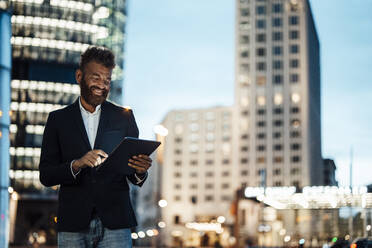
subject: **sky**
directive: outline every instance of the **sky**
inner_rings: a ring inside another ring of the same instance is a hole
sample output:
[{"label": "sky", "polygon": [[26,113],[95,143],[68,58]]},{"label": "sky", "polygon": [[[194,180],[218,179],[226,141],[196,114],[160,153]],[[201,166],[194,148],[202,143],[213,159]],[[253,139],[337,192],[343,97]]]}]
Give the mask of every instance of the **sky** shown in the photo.
[{"label": "sky", "polygon": [[[235,0],[128,0],[127,34],[126,38],[124,103],[133,109],[140,131],[140,138],[154,139],[153,126],[160,123],[169,111],[179,109],[205,108],[215,106],[231,106],[234,100],[234,56]],[[310,0],[321,47],[322,151],[323,157],[334,159],[337,167],[336,178],[341,186],[349,186],[349,170],[352,149],[353,173],[353,185],[363,185],[372,183],[372,76],[372,0]]]}]

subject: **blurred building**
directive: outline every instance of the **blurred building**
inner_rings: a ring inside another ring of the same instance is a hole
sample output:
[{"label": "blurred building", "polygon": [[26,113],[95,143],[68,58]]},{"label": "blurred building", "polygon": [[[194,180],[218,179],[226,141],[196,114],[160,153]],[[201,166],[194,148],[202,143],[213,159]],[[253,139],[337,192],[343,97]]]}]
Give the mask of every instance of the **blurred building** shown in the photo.
[{"label": "blurred building", "polygon": [[324,165],[323,170],[324,180],[323,185],[332,186],[338,186],[338,182],[336,180],[336,166],[334,160],[330,159],[323,159]]},{"label": "blurred building", "polygon": [[259,175],[266,173],[266,186],[293,186],[323,185],[323,163],[321,155],[320,108],[320,75],[319,42],[310,6],[308,0],[288,0],[262,1],[236,0],[236,48],[235,121],[239,126],[235,129],[238,145],[241,151],[237,162],[240,166],[240,170],[249,170],[249,175],[240,177],[240,183],[250,186],[257,186],[261,183]]},{"label": "blurred building", "polygon": [[[211,245],[218,240],[226,245],[233,221],[230,211],[233,194],[238,185],[239,173],[248,173],[248,171],[237,171],[237,165],[233,163],[232,158],[234,144],[232,137],[232,107],[215,107],[202,109],[178,110],[168,112],[162,124],[170,133],[165,137],[161,165],[161,176],[162,180],[161,191],[161,198],[168,202],[167,206],[161,209],[161,220],[165,222],[166,226],[164,230],[164,242],[168,245],[181,247],[181,244],[187,246]],[[224,230],[217,222],[218,217],[223,221]]]},{"label": "blurred building", "polygon": [[11,15],[7,10],[8,6],[4,3],[0,2],[0,247],[7,247],[8,243],[9,217],[9,194],[8,190],[9,184],[9,137],[10,115],[10,88],[9,86],[11,78],[11,46],[10,42],[11,32],[11,26],[10,19]]},{"label": "blurred building", "polygon": [[75,83],[75,72],[77,68],[81,53],[90,45],[102,45],[111,49],[116,57],[116,67],[113,72],[110,99],[117,103],[122,103],[124,51],[126,12],[126,0],[69,0],[65,1],[53,0],[12,0],[7,2],[12,12],[12,35],[11,39],[12,49],[11,107],[12,112],[10,130],[10,177],[12,189],[19,194],[16,213],[13,220],[15,227],[11,242],[15,244],[23,244],[36,242],[43,243],[54,243],[56,238],[55,226],[57,210],[57,187],[46,188],[40,185],[38,167],[43,130],[49,112],[67,105],[76,100],[80,92],[79,86]]}]

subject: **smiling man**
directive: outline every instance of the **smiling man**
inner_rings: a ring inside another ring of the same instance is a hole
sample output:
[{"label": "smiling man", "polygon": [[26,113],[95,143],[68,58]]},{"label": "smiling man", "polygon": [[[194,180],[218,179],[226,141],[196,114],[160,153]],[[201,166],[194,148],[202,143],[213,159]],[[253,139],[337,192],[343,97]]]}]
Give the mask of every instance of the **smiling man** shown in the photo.
[{"label": "smiling man", "polygon": [[[41,183],[47,187],[60,185],[59,196],[58,221],[58,248],[89,248],[93,247],[106,248],[122,248],[132,247],[131,232],[130,228],[136,226],[136,218],[130,200],[128,180],[135,185],[142,186],[147,177],[147,171],[151,165],[151,159],[145,155],[139,155],[132,158],[125,164],[119,166],[105,165],[99,171],[94,168],[105,161],[112,149],[125,137],[138,137],[138,129],[132,111],[115,105],[106,100],[110,89],[112,71],[115,66],[114,55],[110,50],[102,47],[90,47],[81,56],[79,68],[76,72],[76,81],[80,84],[81,93],[79,98],[72,104],[64,108],[50,113],[45,128],[43,139],[39,169]],[[129,166],[135,169],[133,174],[126,174],[127,170],[122,170],[123,166]]]}]

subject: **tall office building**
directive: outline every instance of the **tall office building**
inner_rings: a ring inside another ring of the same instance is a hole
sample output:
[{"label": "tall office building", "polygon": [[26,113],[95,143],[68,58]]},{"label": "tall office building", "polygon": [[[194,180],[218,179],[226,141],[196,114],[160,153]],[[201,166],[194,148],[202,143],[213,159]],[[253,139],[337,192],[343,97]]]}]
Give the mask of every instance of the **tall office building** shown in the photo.
[{"label": "tall office building", "polygon": [[300,188],[309,185],[321,185],[323,181],[323,161],[321,156],[320,105],[320,77],[319,42],[310,6],[308,0],[236,0],[236,55],[235,111],[234,120],[239,125],[235,130],[235,135],[239,148],[237,155],[241,171],[249,170],[249,175],[240,177],[240,184],[248,186],[296,186]]},{"label": "tall office building", "polygon": [[[231,203],[234,197],[234,192],[238,185],[239,172],[247,175],[248,171],[237,171],[232,159],[233,149],[237,146],[233,144],[232,135],[232,107],[213,107],[213,108],[182,110],[175,110],[168,113],[161,125],[168,129],[169,133],[163,142],[164,149],[160,155],[162,157],[161,172],[162,183],[160,197],[168,202],[167,206],[161,209],[161,218],[166,227],[160,231],[166,245],[181,247],[181,243],[186,246],[195,246],[213,244],[221,233],[220,241],[227,245],[228,237],[232,234],[226,226],[232,226],[233,219],[230,213]],[[224,220],[223,228],[216,221],[220,215],[219,221]],[[204,236],[199,235],[203,232]]]},{"label": "tall office building", "polygon": [[45,188],[40,184],[39,179],[38,167],[43,130],[49,112],[67,105],[76,100],[80,90],[75,81],[75,72],[77,68],[81,53],[90,45],[102,45],[108,47],[115,53],[117,65],[113,72],[110,99],[120,104],[122,100],[126,8],[126,0],[12,0],[6,2],[10,4],[12,15],[11,21],[12,25],[12,60],[11,103],[10,107],[12,112],[10,130],[10,173],[11,185],[18,196],[18,200],[12,210],[16,209],[13,220],[14,225],[11,242],[18,244],[24,244],[28,242],[39,242],[54,243],[56,236],[55,226],[57,210],[57,187],[51,188]]}]

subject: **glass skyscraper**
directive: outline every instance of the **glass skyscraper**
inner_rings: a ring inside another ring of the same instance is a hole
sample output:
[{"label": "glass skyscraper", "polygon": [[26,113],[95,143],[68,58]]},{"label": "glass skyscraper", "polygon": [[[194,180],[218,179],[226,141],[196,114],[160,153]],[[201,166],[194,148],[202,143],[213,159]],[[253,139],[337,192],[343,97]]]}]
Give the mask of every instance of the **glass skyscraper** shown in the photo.
[{"label": "glass skyscraper", "polygon": [[18,195],[17,203],[13,206],[14,215],[11,219],[10,230],[10,242],[21,244],[36,242],[54,244],[56,237],[55,225],[57,212],[57,187],[45,188],[40,184],[38,168],[42,138],[45,123],[49,112],[63,107],[75,101],[81,91],[75,80],[75,72],[82,52],[91,45],[101,45],[110,48],[116,56],[116,67],[113,72],[110,99],[119,104],[122,104],[123,73],[126,12],[126,0],[86,0],[82,1],[62,0],[10,0],[9,5],[11,11],[12,35],[11,39],[12,49],[12,73],[11,88],[10,163],[10,170],[9,174],[12,188]]}]

